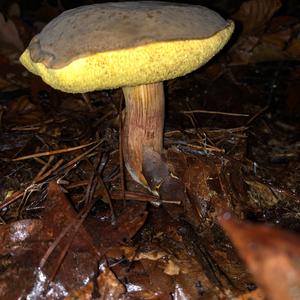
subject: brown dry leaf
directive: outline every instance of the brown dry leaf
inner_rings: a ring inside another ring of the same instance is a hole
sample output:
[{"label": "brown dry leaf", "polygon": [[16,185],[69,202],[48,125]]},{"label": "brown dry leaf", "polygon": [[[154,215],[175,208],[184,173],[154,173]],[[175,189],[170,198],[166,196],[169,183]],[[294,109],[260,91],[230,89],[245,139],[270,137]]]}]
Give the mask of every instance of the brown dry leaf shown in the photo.
[{"label": "brown dry leaf", "polygon": [[[196,283],[201,282],[203,290],[208,293],[212,288],[202,268],[194,257],[188,256],[186,252],[170,248],[168,252],[175,252],[171,254],[159,249],[139,253],[134,259],[135,263],[134,264],[136,274],[126,275],[131,279],[130,283],[137,286],[140,286],[143,293],[155,294],[158,296],[150,299],[169,299],[168,295],[175,293],[179,287],[181,295],[186,298],[173,298],[176,299],[198,299],[201,292]],[[147,277],[147,281],[143,283],[140,277],[141,273],[138,273],[136,268],[139,264],[142,268],[143,272]],[[133,295],[133,290],[127,293]],[[143,299],[145,298],[139,297],[137,299]]]},{"label": "brown dry leaf", "polygon": [[263,289],[268,299],[277,300],[296,300],[300,299],[300,268],[299,264],[300,258],[300,240],[298,236],[288,232],[266,225],[256,225],[244,222],[240,222],[229,213],[224,213],[219,220],[222,226],[229,236],[237,249],[240,255],[245,261],[259,286]]},{"label": "brown dry leaf", "polygon": [[181,269],[180,262],[176,261],[176,259],[170,255],[163,251],[158,251],[152,250],[154,251],[144,252],[140,253],[134,257],[134,260],[148,259],[149,260],[157,261],[161,260],[163,262],[164,266],[164,273],[171,276],[178,275],[181,271],[183,272],[186,270]]},{"label": "brown dry leaf", "polygon": [[126,292],[125,288],[110,269],[107,267],[105,267],[103,265],[101,274],[99,275],[97,279],[99,292],[100,296],[99,299],[102,300],[108,300],[121,299],[122,295]]},{"label": "brown dry leaf", "polygon": [[79,289],[70,292],[70,293],[66,298],[65,296],[64,300],[73,300],[77,299],[84,300],[92,300],[92,295],[94,287],[93,283],[91,282],[88,283],[88,284],[84,286]]},{"label": "brown dry leaf", "polygon": [[259,288],[255,290],[250,292],[245,293],[237,297],[233,298],[233,300],[266,300],[265,296],[261,289],[259,289]]},{"label": "brown dry leaf", "polygon": [[282,200],[283,196],[278,193],[268,185],[263,183],[256,180],[245,180],[245,182],[248,186],[248,191],[247,191],[249,198],[250,201],[257,204],[258,205],[267,208],[265,207],[270,207],[276,204],[281,200]]},{"label": "brown dry leaf", "polygon": [[275,12],[280,8],[281,3],[277,0],[260,1],[253,0],[244,3],[239,11],[232,17],[242,23],[244,28],[238,40],[230,51],[230,55],[232,64],[242,64],[255,63],[267,61],[294,60],[300,60],[300,40],[299,36],[300,28],[300,22],[298,18],[291,16],[278,16],[272,17]]},{"label": "brown dry leaf", "polygon": [[[122,285],[113,272],[107,267],[103,267],[101,273],[97,279],[98,291],[100,296],[96,299],[103,300],[110,300],[123,299],[123,295],[126,291],[125,287]],[[63,299],[68,300],[73,300],[77,299],[84,300],[89,300],[94,299],[93,294],[95,290],[94,282],[91,282],[77,290],[72,291],[68,296]]]},{"label": "brown dry leaf", "polygon": [[299,26],[299,19],[295,17],[291,16],[277,16],[273,17],[266,30],[263,36],[262,37],[262,42],[265,43],[269,43],[269,44],[281,49],[285,48],[286,46],[293,37],[295,35],[296,31],[294,27]]},{"label": "brown dry leaf", "polygon": [[[45,263],[43,267],[38,269],[40,263],[46,252],[62,231],[71,223],[78,221],[76,213],[65,196],[56,183],[53,182],[49,184],[48,193],[48,198],[45,202],[45,208],[42,216],[40,220],[24,220],[0,226],[0,279],[1,285],[0,292],[0,299],[15,299],[19,298],[42,299],[61,299],[66,293],[82,286],[86,279],[92,276],[97,267],[97,254],[89,235],[83,226],[80,227],[72,243],[68,248],[68,252],[64,258],[62,265],[53,281],[48,289],[45,279],[50,277],[59,263],[59,258],[69,240],[67,233],[63,239],[55,248],[49,257],[44,259]],[[41,296],[44,292],[45,296]]]},{"label": "brown dry leaf", "polygon": [[0,54],[7,55],[9,55],[13,53],[19,53],[23,51],[24,49],[24,45],[20,37],[17,29],[14,23],[10,19],[6,20],[5,19],[2,13],[0,11]]},{"label": "brown dry leaf", "polygon": [[263,31],[267,23],[278,9],[280,8],[282,4],[280,0],[263,0],[265,1],[257,0],[249,0],[244,2],[236,13],[232,17],[233,19],[238,21],[242,23],[243,27],[243,34],[254,34],[259,33]]},{"label": "brown dry leaf", "polygon": [[240,215],[242,206],[247,207],[243,202],[242,204],[240,198],[247,202],[248,197],[246,188],[244,184],[244,177],[240,166],[235,160],[219,155],[192,155],[179,151],[174,148],[170,148],[166,154],[169,168],[174,177],[177,177],[179,182],[185,187],[181,197],[185,210],[185,218],[194,226],[204,226],[216,218],[217,215],[227,207],[235,207],[235,212]]},{"label": "brown dry leaf", "polygon": [[253,49],[252,53],[251,62],[255,62],[275,60],[285,60],[290,59],[295,60],[300,59],[300,40],[299,36],[300,30],[300,20],[294,17],[286,16],[279,16],[273,18],[265,32],[261,37],[258,46]]},{"label": "brown dry leaf", "polygon": [[[126,209],[117,217],[115,225],[110,223],[105,225],[99,226],[95,232],[95,227],[92,226],[86,227],[94,238],[96,244],[100,242],[101,249],[107,249],[114,246],[119,244],[126,240],[127,241],[131,240],[131,239],[144,224],[148,214],[145,210],[147,206],[143,204],[141,205],[127,205]],[[100,235],[101,239],[98,239]]]},{"label": "brown dry leaf", "polygon": [[263,1],[257,0],[250,0],[243,3],[240,8],[232,17],[235,20],[242,24],[242,31],[237,41],[231,50],[230,53],[232,64],[242,64],[255,63],[263,61],[278,60],[286,59],[286,54],[284,51],[285,43],[290,39],[292,31],[291,32],[291,27],[288,26],[283,29],[277,26],[277,29],[272,29],[267,34],[265,31],[268,24],[274,14],[282,5],[281,0],[267,0]]}]

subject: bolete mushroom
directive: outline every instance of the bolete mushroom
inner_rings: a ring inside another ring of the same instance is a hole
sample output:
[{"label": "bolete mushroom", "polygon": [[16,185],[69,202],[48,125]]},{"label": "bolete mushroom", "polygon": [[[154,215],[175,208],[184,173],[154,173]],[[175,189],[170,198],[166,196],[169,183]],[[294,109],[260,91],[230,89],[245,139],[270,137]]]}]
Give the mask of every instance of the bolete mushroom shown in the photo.
[{"label": "bolete mushroom", "polygon": [[62,91],[74,93],[83,93],[96,90],[111,89],[121,87],[125,96],[126,112],[123,133],[123,147],[125,164],[129,172],[135,181],[147,186],[147,183],[142,173],[143,153],[148,148],[160,154],[163,148],[164,108],[164,98],[163,81],[185,75],[202,66],[224,46],[232,34],[234,27],[233,22],[224,20],[220,15],[202,6],[162,2],[118,2],[97,4],[85,6],[66,11],[51,21],[41,32],[33,38],[28,47],[20,58],[21,63],[34,74],[41,76],[44,81],[54,88]]}]

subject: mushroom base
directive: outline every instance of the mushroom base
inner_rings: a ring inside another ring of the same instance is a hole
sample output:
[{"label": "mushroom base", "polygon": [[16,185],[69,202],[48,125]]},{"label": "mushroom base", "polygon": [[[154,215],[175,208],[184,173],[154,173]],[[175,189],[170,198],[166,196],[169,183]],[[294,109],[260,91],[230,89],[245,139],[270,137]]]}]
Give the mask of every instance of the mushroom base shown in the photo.
[{"label": "mushroom base", "polygon": [[144,153],[147,148],[155,151],[160,154],[163,148],[164,107],[164,97],[163,82],[131,87],[124,87],[123,89],[126,105],[126,113],[125,122],[123,130],[123,152],[125,165],[130,174],[135,181],[147,187],[149,186],[142,172]]}]

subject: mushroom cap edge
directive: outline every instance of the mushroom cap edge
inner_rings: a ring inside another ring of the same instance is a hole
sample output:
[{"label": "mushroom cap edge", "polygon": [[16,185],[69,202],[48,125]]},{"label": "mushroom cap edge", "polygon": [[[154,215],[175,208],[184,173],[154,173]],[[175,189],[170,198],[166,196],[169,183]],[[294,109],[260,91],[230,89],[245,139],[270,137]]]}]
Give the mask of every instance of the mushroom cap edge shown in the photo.
[{"label": "mushroom cap edge", "polygon": [[222,30],[207,38],[203,39],[182,40],[151,43],[133,48],[116,50],[114,51],[101,52],[77,59],[62,68],[51,69],[46,67],[43,63],[36,63],[31,59],[30,52],[27,48],[20,58],[21,63],[31,72],[42,77],[45,82],[54,88],[66,92],[77,93],[81,93],[98,90],[117,88],[127,86],[134,86],[167,80],[185,75],[197,69],[203,65],[222,49],[229,39],[234,29],[234,23],[230,20],[227,26]]}]

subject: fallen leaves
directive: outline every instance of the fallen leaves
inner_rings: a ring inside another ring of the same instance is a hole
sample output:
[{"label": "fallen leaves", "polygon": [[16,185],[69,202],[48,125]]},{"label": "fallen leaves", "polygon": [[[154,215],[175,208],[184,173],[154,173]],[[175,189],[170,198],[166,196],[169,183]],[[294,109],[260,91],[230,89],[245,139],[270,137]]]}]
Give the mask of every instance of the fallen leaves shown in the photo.
[{"label": "fallen leaves", "polygon": [[[12,5],[0,19],[0,82],[1,160],[0,209],[0,299],[14,299],[22,297],[45,299],[160,299],[212,299],[257,300],[265,299],[264,294],[271,299],[289,299],[291,290],[299,291],[298,244],[297,238],[289,238],[290,233],[233,219],[225,220],[223,225],[254,276],[258,288],[240,260],[232,245],[217,222],[220,211],[230,208],[240,220],[249,219],[262,223],[279,223],[287,229],[299,231],[300,198],[297,194],[298,145],[296,135],[299,126],[286,119],[273,120],[287,111],[293,115],[298,108],[299,88],[299,67],[295,66],[300,54],[300,22],[298,16],[283,15],[285,2],[277,0],[248,0],[243,2],[240,8],[232,17],[236,22],[237,30],[228,56],[224,50],[221,63],[214,61],[207,68],[171,82],[168,87],[169,105],[174,107],[174,111],[168,110],[167,123],[168,131],[165,135],[165,152],[162,157],[150,151],[146,153],[143,172],[160,197],[151,195],[133,184],[125,173],[125,192],[121,192],[119,176],[118,127],[120,94],[113,92],[92,93],[84,102],[81,95],[67,95],[53,90],[39,79],[28,75],[15,59],[31,36],[50,19],[64,9],[60,3],[56,6],[49,3],[27,14],[17,5]],[[108,203],[112,198],[116,216],[113,220]],[[99,141],[99,146],[86,149],[80,149],[93,141]],[[276,59],[282,63],[254,64]],[[97,161],[100,151],[103,155],[99,170]],[[183,115],[178,111],[189,111]],[[285,60],[293,60],[289,65]]]},{"label": "fallen leaves", "polygon": [[[67,290],[81,286],[83,281],[96,271],[97,263],[97,256],[91,244],[90,238],[83,227],[79,228],[78,233],[68,248],[68,253],[65,258],[59,271],[53,282],[48,282],[49,278],[53,277],[53,273],[59,266],[59,258],[65,246],[68,245],[70,235],[66,234],[64,239],[45,257],[47,250],[67,225],[77,222],[76,214],[62,193],[56,185],[50,183],[49,190],[48,202],[41,220],[26,220],[18,221],[9,225],[1,226],[1,239],[3,242],[1,249],[1,264],[7,264],[6,272],[1,274],[1,280],[6,287],[5,289],[1,289],[0,297],[3,299],[14,299],[25,293],[25,295],[30,294],[34,297],[42,297],[44,291],[46,294],[45,299],[50,296],[54,289],[59,294],[55,297],[65,295]],[[13,279],[16,275],[19,278],[17,287]],[[9,263],[3,261],[4,257],[9,258]],[[77,268],[80,268],[80,273],[75,272]],[[39,268],[42,260],[43,269]],[[50,283],[50,289],[48,289]]]},{"label": "fallen leaves", "polygon": [[241,24],[242,29],[237,41],[230,51],[231,55],[232,64],[256,63],[264,61],[293,60],[300,60],[299,36],[300,22],[298,18],[287,16],[273,16],[281,8],[282,4],[280,0],[268,0],[264,1],[254,0],[248,0],[243,3],[240,8],[232,17],[236,21]]},{"label": "fallen leaves", "polygon": [[[140,209],[146,205],[132,206],[117,218],[116,225],[108,224],[96,231],[92,227],[87,230],[80,224],[80,219],[60,189],[58,185],[53,182],[48,186],[48,199],[41,220],[24,220],[1,226],[0,235],[0,254],[1,258],[0,263],[6,271],[1,277],[3,283],[0,295],[1,299],[13,299],[23,294],[30,294],[34,297],[39,297],[43,298],[42,294],[46,293],[45,299],[51,298],[51,293],[55,290],[61,294],[56,296],[66,295],[70,291],[80,287],[97,271],[98,261],[109,249],[131,239],[136,233],[145,221],[147,214]],[[117,295],[121,295],[125,290],[122,284],[117,284],[117,280],[108,268],[104,266],[99,278],[99,292],[103,295],[103,299],[116,299]],[[13,288],[14,283],[11,279],[15,276],[23,276],[27,279],[18,283],[18,288]],[[98,243],[94,243],[93,238],[97,239]],[[93,236],[88,232],[95,232]]]},{"label": "fallen leaves", "polygon": [[239,9],[232,17],[233,19],[242,23],[243,34],[258,34],[263,32],[263,31],[274,14],[282,5],[281,0],[266,0],[262,1],[258,0],[250,0],[243,2]]},{"label": "fallen leaves", "polygon": [[220,218],[220,222],[238,250],[240,255],[245,261],[251,272],[254,276],[258,285],[263,289],[268,299],[277,300],[293,300],[300,299],[300,269],[299,265],[300,253],[300,240],[298,236],[289,232],[284,231],[274,227],[275,226],[252,224],[238,221],[229,213],[224,213]]},{"label": "fallen leaves", "polygon": [[125,294],[126,290],[123,284],[120,283],[120,282],[109,268],[105,266],[102,266],[100,272],[101,272],[98,278],[97,279],[98,289],[100,297],[98,298],[101,300],[106,300],[121,299],[123,294]]},{"label": "fallen leaves", "polygon": [[17,52],[17,53],[21,53],[24,49],[24,45],[19,35],[19,33],[14,23],[9,19],[6,20],[2,13],[0,13],[0,55],[4,55],[8,56]]}]

